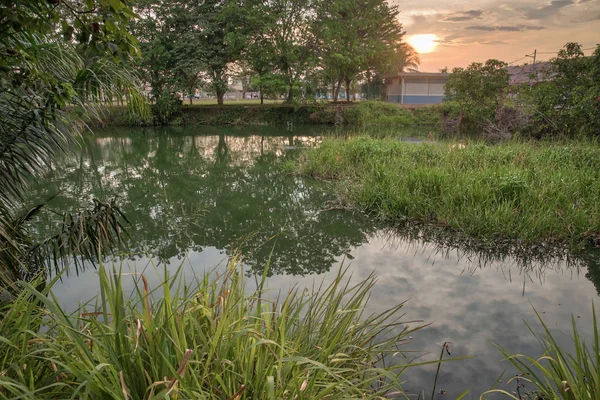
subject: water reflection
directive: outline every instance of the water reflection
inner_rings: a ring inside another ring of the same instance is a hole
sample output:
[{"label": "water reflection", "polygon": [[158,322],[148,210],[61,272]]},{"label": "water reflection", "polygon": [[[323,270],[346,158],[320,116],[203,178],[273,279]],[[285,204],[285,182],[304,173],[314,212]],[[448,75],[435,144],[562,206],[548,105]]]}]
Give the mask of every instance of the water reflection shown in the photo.
[{"label": "water reflection", "polygon": [[[305,180],[285,173],[283,167],[299,154],[294,149],[318,146],[322,137],[299,127],[294,133],[266,127],[241,129],[201,127],[194,130],[179,129],[164,131],[103,131],[85,138],[81,152],[57,162],[50,177],[32,189],[32,202],[59,194],[49,205],[56,210],[76,209],[97,198],[117,197],[132,224],[127,248],[131,256],[147,255],[162,262],[182,258],[191,251],[199,252],[207,246],[227,251],[237,247],[242,249],[246,264],[256,271],[262,271],[266,261],[271,260],[271,273],[303,275],[328,271],[336,259],[375,236],[385,239],[389,246],[408,245],[417,249],[426,244],[445,257],[454,252],[467,275],[494,263],[508,280],[512,280],[514,271],[523,278],[523,296],[528,280],[543,281],[545,273],[566,267],[572,270],[587,268],[587,276],[600,292],[600,269],[597,254],[587,253],[575,257],[557,248],[542,246],[523,248],[504,243],[481,243],[431,226],[407,225],[384,229],[369,216],[332,209],[326,205],[335,198],[325,183]],[[53,227],[53,214],[45,213],[35,225],[42,236],[49,236]]]},{"label": "water reflection", "polygon": [[[302,179],[282,173],[281,166],[297,154],[290,147],[309,147],[319,145],[320,136],[232,136],[221,132],[214,136],[189,136],[154,133],[122,136],[99,136],[87,138],[80,156],[63,159],[55,167],[51,177],[44,183],[35,188],[36,197],[43,198],[55,193],[59,194],[49,205],[55,208],[76,208],[83,202],[96,198],[118,197],[125,213],[132,224],[128,248],[132,255],[147,254],[164,262],[185,256],[190,250],[198,252],[207,246],[225,250],[241,246],[247,265],[262,271],[266,262],[271,258],[271,272],[277,274],[285,273],[302,274],[324,272],[330,268],[336,257],[363,243],[367,235],[376,229],[376,224],[363,216],[342,212],[321,211],[333,197],[323,184],[308,184]],[[51,213],[36,223],[41,235],[48,235],[52,229]]]},{"label": "water reflection", "polygon": [[[47,180],[31,189],[32,202],[59,193],[50,206],[56,209],[76,209],[96,198],[118,197],[131,223],[128,255],[132,269],[152,271],[152,264],[162,263],[176,267],[183,261],[186,277],[221,267],[232,249],[241,247],[248,270],[261,272],[269,259],[271,264],[269,287],[279,289],[331,279],[341,264],[349,265],[355,281],[376,270],[380,280],[371,296],[371,308],[379,310],[410,298],[406,307],[407,319],[421,319],[435,324],[416,335],[412,348],[431,352],[429,360],[439,356],[439,342],[453,341],[453,355],[478,355],[475,359],[443,367],[438,388],[446,389],[451,399],[471,386],[475,397],[490,387],[506,367],[497,362],[502,358],[490,342],[494,341],[514,350],[536,355],[535,340],[526,334],[522,319],[532,320],[531,303],[544,313],[550,325],[560,330],[568,328],[570,315],[585,315],[600,286],[599,254],[590,252],[574,257],[558,249],[543,246],[526,248],[513,247],[508,244],[475,242],[431,226],[402,226],[384,229],[369,216],[335,209],[328,204],[336,199],[327,183],[310,181],[285,173],[287,164],[299,154],[295,148],[317,146],[321,139],[320,132],[273,130],[261,127],[244,130],[202,127],[193,130],[101,132],[84,140],[81,152],[57,162]],[[59,284],[57,291],[62,302],[73,308],[78,301],[86,301],[97,292],[96,279],[92,269]],[[408,372],[407,389],[417,391],[431,387],[435,370],[434,366]],[[35,223],[40,235],[48,236],[53,230],[53,215],[47,212]],[[584,321],[584,329],[590,329],[590,321]]]},{"label": "water reflection", "polygon": [[507,280],[511,282],[518,279],[522,284],[522,295],[524,298],[527,284],[535,282],[542,284],[547,274],[558,273],[563,273],[579,275],[583,271],[587,271],[585,275],[594,285],[600,296],[600,252],[596,249],[587,249],[584,253],[572,254],[564,248],[542,244],[530,246],[518,246],[511,242],[481,242],[454,232],[450,232],[438,226],[422,225],[399,225],[393,228],[387,227],[378,231],[377,236],[384,240],[387,248],[394,249],[402,246],[407,249],[411,249],[422,257],[433,258],[434,255],[446,258],[455,258],[457,263],[463,267],[462,273],[472,275],[484,268],[494,268]]}]

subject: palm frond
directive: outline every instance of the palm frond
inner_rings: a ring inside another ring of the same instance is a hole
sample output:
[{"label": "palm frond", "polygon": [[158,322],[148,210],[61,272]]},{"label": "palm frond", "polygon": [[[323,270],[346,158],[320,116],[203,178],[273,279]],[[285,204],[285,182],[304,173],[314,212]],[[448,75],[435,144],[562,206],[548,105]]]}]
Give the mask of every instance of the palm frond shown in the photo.
[{"label": "palm frond", "polygon": [[124,235],[127,235],[124,224],[130,223],[117,205],[114,199],[107,202],[102,202],[94,199],[94,207],[75,214],[67,214],[63,215],[60,231],[52,237],[33,247],[29,253],[30,260],[29,264],[54,268],[56,275],[71,262],[77,273],[83,268],[85,260],[94,264],[102,259],[103,255],[118,247]]},{"label": "palm frond", "polygon": [[114,202],[95,201],[92,208],[75,214],[64,215],[58,234],[39,242],[33,239],[26,222],[41,209],[43,204],[24,211],[24,202],[29,184],[34,180],[42,178],[52,167],[52,163],[60,153],[71,151],[76,146],[76,139],[86,127],[88,120],[101,118],[104,108],[116,100],[125,101],[133,112],[146,112],[146,107],[140,93],[141,83],[137,76],[120,61],[108,56],[89,56],[79,52],[73,43],[65,43],[49,37],[23,32],[13,32],[3,36],[0,47],[18,47],[19,53],[10,69],[3,70],[0,82],[0,188],[0,286],[5,287],[15,280],[33,276],[45,268],[52,268],[56,271],[68,265],[74,265],[76,272],[82,267],[84,260],[99,261],[103,254],[117,245],[124,231],[123,224],[126,220]]}]

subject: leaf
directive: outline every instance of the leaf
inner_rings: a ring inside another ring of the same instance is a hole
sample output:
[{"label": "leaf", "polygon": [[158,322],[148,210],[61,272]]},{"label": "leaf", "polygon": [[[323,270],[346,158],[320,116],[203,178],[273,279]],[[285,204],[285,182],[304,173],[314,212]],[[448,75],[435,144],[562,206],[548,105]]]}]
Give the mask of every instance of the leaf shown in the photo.
[{"label": "leaf", "polygon": [[119,11],[122,5],[121,0],[109,0],[110,4],[114,11]]}]

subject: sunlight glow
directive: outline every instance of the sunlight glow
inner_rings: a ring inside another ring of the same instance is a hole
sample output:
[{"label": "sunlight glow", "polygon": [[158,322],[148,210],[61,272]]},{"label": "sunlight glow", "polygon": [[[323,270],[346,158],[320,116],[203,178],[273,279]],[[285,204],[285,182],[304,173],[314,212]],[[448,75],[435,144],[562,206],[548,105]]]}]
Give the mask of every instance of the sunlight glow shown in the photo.
[{"label": "sunlight glow", "polygon": [[423,54],[424,53],[429,53],[435,50],[437,46],[439,38],[436,34],[421,34],[417,35],[413,35],[408,39],[408,43],[419,53]]}]

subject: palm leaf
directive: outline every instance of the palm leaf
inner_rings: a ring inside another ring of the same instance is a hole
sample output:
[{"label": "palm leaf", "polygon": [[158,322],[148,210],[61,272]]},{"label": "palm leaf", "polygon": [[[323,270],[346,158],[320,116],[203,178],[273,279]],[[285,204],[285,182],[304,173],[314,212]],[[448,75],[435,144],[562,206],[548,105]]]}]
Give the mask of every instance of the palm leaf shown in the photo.
[{"label": "palm leaf", "polygon": [[[76,145],[76,140],[91,119],[100,119],[106,106],[117,100],[126,100],[133,111],[142,112],[145,106],[139,91],[141,84],[137,76],[124,65],[112,58],[80,53],[73,44],[60,42],[48,36],[10,30],[0,35],[0,49],[20,49],[10,60],[14,64],[1,72],[0,87],[0,197],[0,287],[9,286],[14,280],[33,276],[47,267],[56,270],[72,264],[77,272],[83,266],[84,260],[97,261],[107,252],[117,246],[124,232],[123,225],[126,220],[114,201],[107,202],[95,201],[91,208],[77,213],[64,215],[58,232],[53,236],[40,241],[34,240],[26,223],[43,208],[43,204],[24,211],[24,201],[30,182],[43,177],[52,167],[52,163],[59,154],[71,151]],[[36,13],[40,10],[22,10],[20,5],[15,12]]]}]

